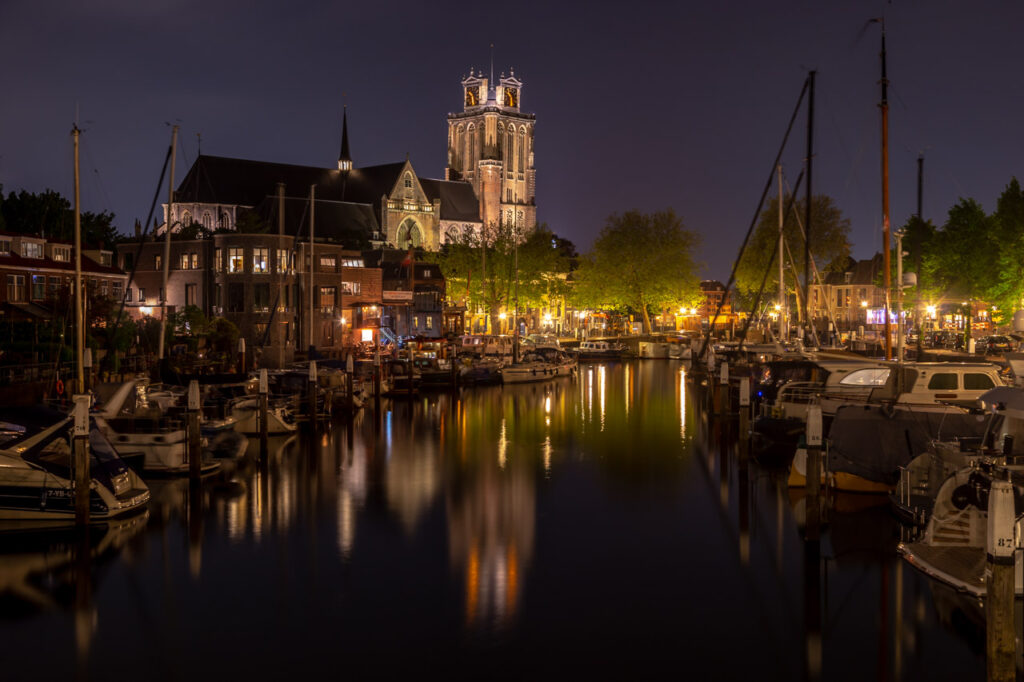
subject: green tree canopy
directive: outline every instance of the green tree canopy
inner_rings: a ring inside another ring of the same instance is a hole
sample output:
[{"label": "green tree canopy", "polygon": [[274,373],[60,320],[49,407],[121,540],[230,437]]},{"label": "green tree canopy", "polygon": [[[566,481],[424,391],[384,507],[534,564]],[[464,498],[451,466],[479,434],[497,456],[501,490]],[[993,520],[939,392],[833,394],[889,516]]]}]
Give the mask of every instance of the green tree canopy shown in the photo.
[{"label": "green tree canopy", "polygon": [[[765,286],[765,295],[774,298],[778,288],[778,261],[779,203],[777,197],[772,199],[761,214],[758,224],[739,263],[736,275],[736,288],[739,301],[751,303],[763,281],[767,264],[772,261]],[[811,253],[816,269],[823,273],[846,263],[851,251],[849,240],[850,222],[827,195],[814,195],[812,206]],[[783,233],[786,246],[784,275],[786,292],[796,291],[798,281],[802,280],[805,242],[803,233],[806,199],[797,199],[783,221]],[[783,197],[784,207],[789,206],[792,196],[788,194]]]},{"label": "green tree canopy", "polygon": [[649,214],[635,211],[611,215],[590,251],[582,259],[576,275],[575,301],[583,307],[611,308],[642,313],[645,333],[651,330],[650,311],[694,304],[700,296],[694,251],[699,244],[698,234],[686,229],[673,211],[669,209]]},{"label": "green tree canopy", "polygon": [[[44,237],[51,240],[74,242],[74,217],[72,204],[59,193],[49,189],[39,194],[23,191],[10,193],[0,201],[0,212],[5,231]],[[80,216],[82,248],[95,247],[113,249],[118,239],[118,234],[113,225],[114,214],[106,211],[96,213],[85,211]]]},{"label": "green tree canopy", "polygon": [[546,225],[540,224],[516,245],[516,229],[502,224],[485,228],[483,236],[473,233],[452,235],[438,253],[426,253],[423,257],[438,264],[447,281],[447,292],[450,299],[463,302],[471,309],[481,308],[487,311],[494,329],[498,329],[497,318],[501,311],[512,309],[518,289],[519,309],[548,306],[554,297],[565,296],[567,275],[576,250],[571,242],[557,236]]},{"label": "green tree canopy", "polygon": [[[989,288],[986,299],[996,307],[993,317],[998,324],[1006,324],[1010,322],[1015,311],[1024,307],[1024,194],[1018,181],[1014,176],[997,201],[997,207],[994,215],[995,243],[990,262],[995,275],[995,280]],[[995,262],[991,263],[993,256]]]}]

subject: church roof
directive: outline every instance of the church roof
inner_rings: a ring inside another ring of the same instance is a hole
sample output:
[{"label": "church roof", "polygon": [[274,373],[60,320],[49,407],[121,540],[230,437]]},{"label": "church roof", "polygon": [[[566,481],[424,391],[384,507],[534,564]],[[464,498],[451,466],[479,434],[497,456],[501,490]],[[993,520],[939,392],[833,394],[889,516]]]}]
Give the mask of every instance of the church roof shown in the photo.
[{"label": "church roof", "polygon": [[317,197],[340,199],[340,170],[212,156],[200,155],[180,184],[176,193],[176,201],[207,203],[232,204],[252,207],[261,202],[264,197],[275,192],[277,183],[284,183],[288,194],[292,196],[308,196],[310,187],[317,184]]},{"label": "church roof", "polygon": [[[389,195],[397,182],[399,176],[405,165],[405,161],[395,163],[351,169],[343,183],[343,197],[345,201],[372,204],[379,207],[382,196]],[[342,198],[340,193],[338,199]]]},{"label": "church roof", "polygon": [[[351,248],[360,248],[374,239],[379,231],[379,224],[371,206],[364,204],[317,199],[315,207],[315,236],[317,240],[326,239],[340,242]],[[299,198],[284,198],[285,233],[292,236],[299,234],[304,237],[308,235],[309,225],[309,199]],[[268,195],[253,209],[269,227],[269,233],[277,233],[279,200],[275,195]]]},{"label": "church roof", "polygon": [[479,211],[479,202],[470,183],[461,181],[450,181],[424,178],[420,178],[420,183],[427,197],[431,201],[440,198],[440,219],[445,220],[469,222],[481,222]]}]

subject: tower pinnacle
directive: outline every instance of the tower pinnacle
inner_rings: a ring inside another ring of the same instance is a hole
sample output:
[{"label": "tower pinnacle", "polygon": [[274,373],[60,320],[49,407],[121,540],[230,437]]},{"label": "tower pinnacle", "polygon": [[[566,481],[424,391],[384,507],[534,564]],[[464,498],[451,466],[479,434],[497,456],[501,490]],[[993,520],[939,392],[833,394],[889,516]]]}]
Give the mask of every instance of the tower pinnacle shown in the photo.
[{"label": "tower pinnacle", "polygon": [[343,109],[343,121],[341,145],[338,161],[338,169],[345,172],[352,170],[352,162],[350,154],[347,130],[347,104]]}]

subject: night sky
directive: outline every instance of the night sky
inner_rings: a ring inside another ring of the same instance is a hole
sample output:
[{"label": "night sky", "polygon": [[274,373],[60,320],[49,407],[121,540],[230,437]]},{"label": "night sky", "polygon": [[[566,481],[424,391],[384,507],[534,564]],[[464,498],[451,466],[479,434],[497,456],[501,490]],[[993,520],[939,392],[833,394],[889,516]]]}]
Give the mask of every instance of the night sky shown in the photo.
[{"label": "night sky", "polygon": [[[0,179],[5,191],[55,189],[72,196],[70,130],[77,111],[83,134],[83,202],[85,210],[112,210],[125,233],[149,209],[173,122],[181,124],[177,180],[196,158],[199,132],[203,153],[288,163],[333,166],[338,156],[342,104],[348,102],[351,149],[357,167],[410,159],[420,176],[442,177],[446,154],[446,113],[461,109],[460,79],[472,68],[490,71],[490,43],[494,44],[494,76],[512,67],[523,82],[522,109],[537,114],[536,151],[538,218],[585,251],[611,211],[673,209],[705,239],[699,258],[708,266],[704,275],[724,280],[754,210],[806,72],[817,68],[814,190],[831,195],[853,224],[854,256],[866,258],[881,247],[879,72],[880,28],[866,20],[885,14],[889,52],[892,224],[899,227],[916,208],[916,158],[925,155],[924,216],[940,224],[959,197],[974,197],[989,210],[1012,175],[1021,175],[1024,4],[1001,2],[744,2],[584,3],[306,2],[155,0],[4,0],[0,5],[0,64],[4,64],[0,105]],[[802,114],[783,163],[792,183],[805,153],[805,118]]]}]

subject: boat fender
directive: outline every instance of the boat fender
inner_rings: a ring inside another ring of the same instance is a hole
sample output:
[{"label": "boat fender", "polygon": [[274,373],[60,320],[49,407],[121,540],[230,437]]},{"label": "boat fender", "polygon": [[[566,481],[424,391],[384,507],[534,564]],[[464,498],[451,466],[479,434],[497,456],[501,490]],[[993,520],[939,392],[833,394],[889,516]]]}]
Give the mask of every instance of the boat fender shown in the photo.
[{"label": "boat fender", "polygon": [[62,380],[58,378],[55,388],[58,396],[63,395],[64,391],[64,384]]},{"label": "boat fender", "polygon": [[972,498],[970,485],[964,484],[955,488],[952,494],[951,501],[952,503],[958,510],[962,510],[969,506]]}]

